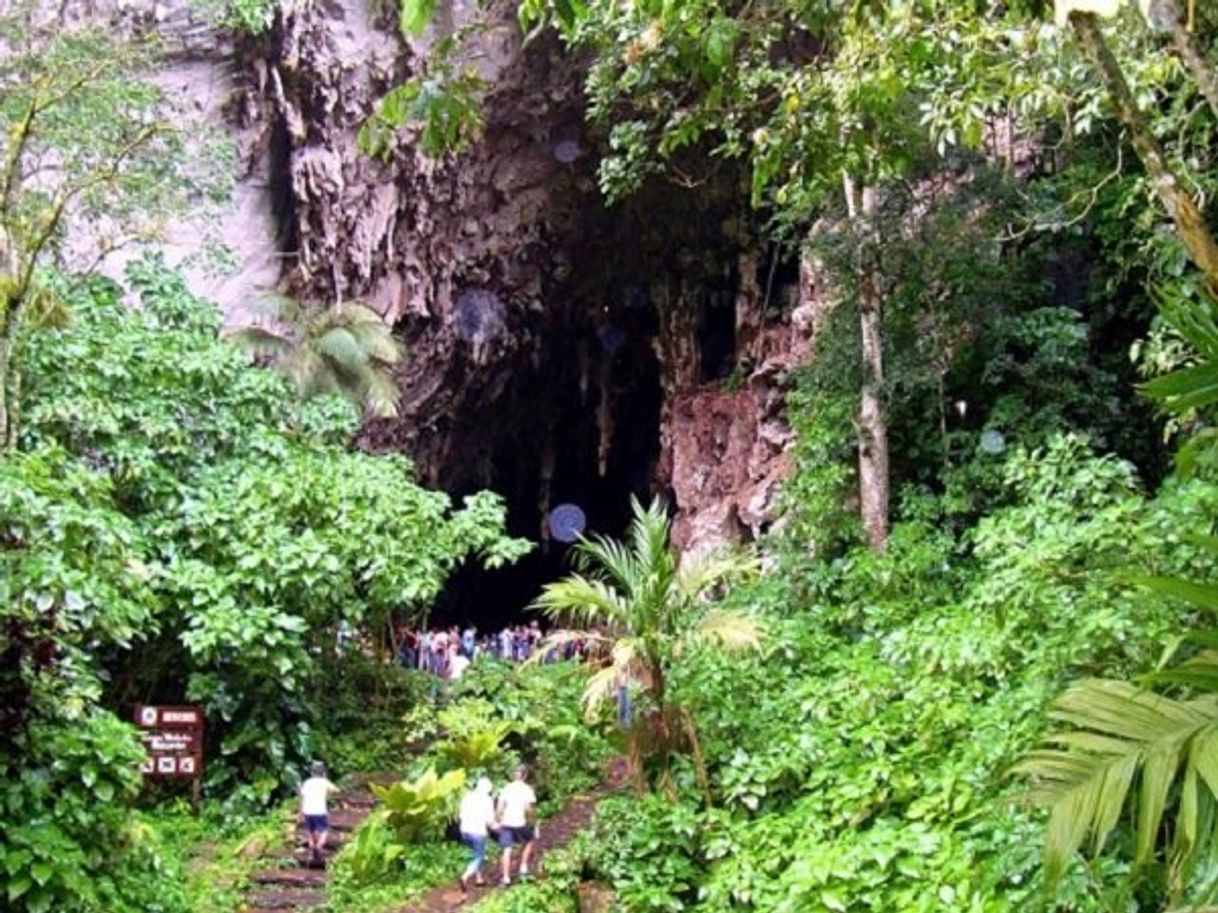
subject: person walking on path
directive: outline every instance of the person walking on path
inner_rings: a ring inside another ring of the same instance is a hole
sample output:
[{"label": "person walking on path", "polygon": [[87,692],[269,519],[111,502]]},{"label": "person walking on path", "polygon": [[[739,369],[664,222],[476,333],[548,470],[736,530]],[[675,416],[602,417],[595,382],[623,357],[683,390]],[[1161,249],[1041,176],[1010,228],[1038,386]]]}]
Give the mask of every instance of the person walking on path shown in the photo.
[{"label": "person walking on path", "polygon": [[518,765],[512,782],[503,788],[498,798],[499,842],[502,849],[502,885],[511,885],[511,869],[512,847],[523,846],[518,874],[521,879],[528,878],[531,859],[538,837],[539,828],[536,822],[536,796],[533,789],[527,782],[527,768],[523,765]]},{"label": "person walking on path", "polygon": [[486,845],[491,829],[495,828],[496,822],[491,780],[482,776],[472,790],[468,791],[462,800],[459,811],[459,827],[461,838],[473,851],[473,858],[459,879],[462,891],[468,891],[470,878],[474,878],[477,885],[486,884],[481,874],[486,855]]},{"label": "person walking on path", "polygon": [[330,795],[338,792],[338,788],[326,777],[325,764],[315,761],[311,766],[310,777],[305,780],[300,787],[301,806],[300,812],[307,828],[310,864],[320,864],[328,833],[328,799]]}]

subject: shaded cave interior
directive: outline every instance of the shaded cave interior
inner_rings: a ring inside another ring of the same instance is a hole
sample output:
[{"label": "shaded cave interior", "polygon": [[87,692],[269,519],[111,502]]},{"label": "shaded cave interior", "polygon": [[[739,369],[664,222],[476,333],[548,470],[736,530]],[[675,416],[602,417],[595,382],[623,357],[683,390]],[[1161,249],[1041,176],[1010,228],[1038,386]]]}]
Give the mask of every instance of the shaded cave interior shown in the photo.
[{"label": "shaded cave interior", "polygon": [[[742,220],[733,195],[698,195],[663,187],[620,207],[588,206],[575,242],[562,252],[542,310],[523,313],[511,333],[530,342],[513,351],[488,396],[473,396],[447,432],[456,446],[436,482],[456,497],[486,487],[502,495],[507,503],[509,532],[538,543],[531,554],[512,566],[489,571],[470,561],[453,575],[430,615],[431,625],[472,624],[485,632],[535,617],[526,610],[544,586],[572,570],[571,546],[550,538],[545,523],[550,509],[565,503],[578,505],[587,517],[587,533],[619,537],[629,526],[631,495],[644,502],[659,494],[673,511],[679,508],[659,466],[666,394],[675,384],[710,383],[730,375],[737,363],[736,310]],[[674,331],[664,309],[676,307],[691,315],[682,325],[690,345],[675,350],[661,337]]]}]

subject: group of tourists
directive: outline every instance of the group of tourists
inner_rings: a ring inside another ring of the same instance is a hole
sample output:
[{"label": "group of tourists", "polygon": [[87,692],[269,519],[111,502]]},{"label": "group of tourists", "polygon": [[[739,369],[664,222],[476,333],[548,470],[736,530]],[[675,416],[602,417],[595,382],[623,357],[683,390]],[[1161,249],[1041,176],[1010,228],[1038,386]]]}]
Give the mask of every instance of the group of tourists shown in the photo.
[{"label": "group of tourists", "polygon": [[461,800],[459,815],[460,838],[472,849],[472,860],[459,878],[461,890],[468,890],[471,878],[476,885],[486,884],[481,873],[486,857],[486,843],[495,836],[501,849],[501,884],[506,887],[512,883],[513,848],[521,847],[518,875],[520,879],[528,879],[534,850],[540,835],[540,827],[536,819],[536,794],[527,781],[527,768],[520,764],[514,771],[514,779],[503,787],[497,798],[493,798],[493,783],[483,776]]},{"label": "group of tourists", "polygon": [[[402,628],[397,633],[398,661],[403,667],[420,669],[444,679],[459,679],[470,663],[484,656],[507,662],[521,663],[531,659],[541,646],[544,636],[538,620],[506,627],[496,633],[482,634],[473,625],[461,629],[455,626],[424,631]],[[564,660],[582,660],[587,656],[588,642],[576,635],[564,638],[561,643],[547,647],[540,661],[548,663]]]},{"label": "group of tourists", "polygon": [[[473,858],[459,878],[461,890],[467,891],[471,881],[479,886],[485,884],[482,872],[486,859],[486,845],[493,835],[501,848],[501,884],[506,887],[512,883],[513,849],[521,847],[517,878],[528,879],[535,847],[541,831],[536,816],[537,796],[527,781],[528,773],[524,764],[515,768],[513,780],[504,786],[495,798],[492,781],[482,776],[465,795],[460,804],[458,822],[461,838],[471,849]],[[300,815],[307,829],[309,865],[320,865],[328,834],[328,799],[339,790],[327,777],[324,764],[314,761],[309,776],[300,787]]]}]

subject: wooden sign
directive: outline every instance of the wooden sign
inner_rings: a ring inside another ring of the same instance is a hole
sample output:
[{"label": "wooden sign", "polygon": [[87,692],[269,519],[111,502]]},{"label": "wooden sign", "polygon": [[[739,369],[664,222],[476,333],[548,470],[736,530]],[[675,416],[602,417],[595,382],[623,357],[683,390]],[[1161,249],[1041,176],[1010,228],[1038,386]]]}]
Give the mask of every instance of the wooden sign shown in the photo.
[{"label": "wooden sign", "polygon": [[157,778],[181,778],[198,779],[202,774],[204,716],[202,708],[197,706],[138,705],[135,711],[135,722],[141,731],[142,741],[147,755],[140,769],[147,776]]}]

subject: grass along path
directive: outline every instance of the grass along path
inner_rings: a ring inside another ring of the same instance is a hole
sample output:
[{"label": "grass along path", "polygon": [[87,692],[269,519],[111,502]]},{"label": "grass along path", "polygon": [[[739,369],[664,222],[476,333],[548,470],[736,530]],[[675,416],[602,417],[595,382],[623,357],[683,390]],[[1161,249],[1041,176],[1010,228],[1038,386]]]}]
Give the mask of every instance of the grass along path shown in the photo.
[{"label": "grass along path", "polygon": [[[293,847],[269,852],[263,859],[264,865],[249,874],[251,884],[241,909],[246,913],[287,913],[325,908],[330,877],[328,864],[372,810],[377,802],[366,784],[382,778],[357,778],[357,785],[344,790],[334,801],[330,817],[331,828],[325,856],[326,865],[319,867],[309,865],[303,826],[298,824]],[[548,852],[565,845],[589,824],[601,799],[624,784],[626,780],[625,764],[620,758],[608,764],[605,777],[592,789],[574,796],[556,813],[543,821],[534,864],[540,878],[544,878],[545,857]],[[494,891],[511,890],[500,887],[498,863],[497,859],[488,862],[485,874],[489,883],[484,887],[472,886],[464,893],[457,884],[458,868],[447,885],[432,888],[398,909],[400,913],[437,913],[456,910],[475,903]]]}]

